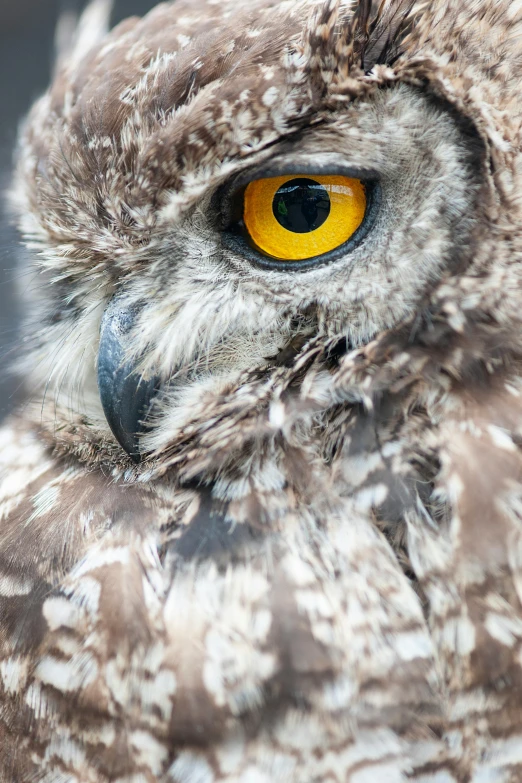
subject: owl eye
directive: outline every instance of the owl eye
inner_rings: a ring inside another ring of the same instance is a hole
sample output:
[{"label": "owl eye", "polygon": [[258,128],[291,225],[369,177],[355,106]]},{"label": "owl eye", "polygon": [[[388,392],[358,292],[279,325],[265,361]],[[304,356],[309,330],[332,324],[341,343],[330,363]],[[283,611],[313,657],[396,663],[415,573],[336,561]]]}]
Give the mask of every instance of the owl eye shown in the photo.
[{"label": "owl eye", "polygon": [[367,208],[367,194],[365,185],[361,180],[345,176],[329,175],[289,175],[260,179],[250,182],[244,191],[243,214],[243,225],[246,236],[252,247],[264,255],[276,261],[302,261],[326,254],[347,242],[356,232],[363,223]]}]

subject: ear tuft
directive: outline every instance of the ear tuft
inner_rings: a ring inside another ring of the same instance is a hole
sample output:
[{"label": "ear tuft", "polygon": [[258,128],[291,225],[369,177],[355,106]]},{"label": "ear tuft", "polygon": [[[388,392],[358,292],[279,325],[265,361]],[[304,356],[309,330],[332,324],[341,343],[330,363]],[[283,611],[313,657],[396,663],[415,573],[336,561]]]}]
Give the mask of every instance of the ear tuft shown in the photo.
[{"label": "ear tuft", "polygon": [[56,65],[58,70],[66,60],[70,67],[75,67],[91,48],[101,41],[110,29],[110,21],[113,5],[113,0],[92,0],[79,17],[74,12],[66,11],[61,14],[57,26],[55,35]]}]

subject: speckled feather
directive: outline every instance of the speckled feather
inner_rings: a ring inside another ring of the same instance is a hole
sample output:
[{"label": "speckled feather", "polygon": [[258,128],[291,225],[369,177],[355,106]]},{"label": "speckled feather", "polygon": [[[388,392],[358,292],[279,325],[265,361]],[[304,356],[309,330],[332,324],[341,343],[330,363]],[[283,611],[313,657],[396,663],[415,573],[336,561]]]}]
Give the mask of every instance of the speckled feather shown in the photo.
[{"label": "speckled feather", "polygon": [[[34,107],[22,134],[13,200],[36,273],[21,367],[30,400],[0,431],[0,780],[4,783],[334,783],[515,783],[522,779],[522,288],[521,152],[522,4],[513,0],[433,0],[429,2],[254,2],[178,1],[103,33],[105,4],[94,3],[60,61],[53,87]],[[216,195],[231,176],[278,156],[289,159],[310,150],[324,163],[347,137],[356,163],[395,161],[398,181],[411,172],[413,207],[404,195],[404,222],[386,234],[386,222],[395,220],[387,202],[378,229],[384,236],[346,276],[342,262],[292,280],[256,272],[221,245]],[[142,313],[130,351],[165,382],[145,442],[148,455],[136,466],[115,442],[103,418],[94,381],[101,314],[114,294],[139,305]],[[394,262],[374,269],[373,258],[387,251]],[[181,372],[182,386],[168,387],[173,372]]]}]

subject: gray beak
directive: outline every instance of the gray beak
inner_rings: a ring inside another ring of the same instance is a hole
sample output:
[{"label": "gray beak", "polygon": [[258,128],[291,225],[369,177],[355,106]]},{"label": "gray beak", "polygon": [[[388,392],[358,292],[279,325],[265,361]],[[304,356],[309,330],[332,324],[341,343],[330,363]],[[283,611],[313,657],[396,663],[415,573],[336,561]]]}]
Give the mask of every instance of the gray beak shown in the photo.
[{"label": "gray beak", "polygon": [[106,419],[114,435],[122,447],[136,463],[140,461],[139,435],[147,431],[146,419],[151,407],[151,403],[159,388],[159,378],[144,379],[136,370],[138,359],[131,362],[125,360],[129,343],[129,334],[139,313],[139,307],[127,305],[116,297],[108,305],[102,320],[98,361],[98,385],[101,400]]}]

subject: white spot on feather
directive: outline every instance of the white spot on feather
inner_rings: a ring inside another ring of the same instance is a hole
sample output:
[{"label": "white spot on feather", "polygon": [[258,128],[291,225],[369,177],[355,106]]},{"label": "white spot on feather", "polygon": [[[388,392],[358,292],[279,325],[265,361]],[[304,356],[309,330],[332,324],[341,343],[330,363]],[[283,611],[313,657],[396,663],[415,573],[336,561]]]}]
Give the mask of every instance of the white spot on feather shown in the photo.
[{"label": "white spot on feather", "polygon": [[274,105],[277,101],[279,97],[279,90],[276,86],[272,86],[266,90],[263,96],[262,101],[265,106],[270,107]]},{"label": "white spot on feather", "polygon": [[497,447],[507,451],[515,452],[517,449],[509,434],[501,428],[494,425],[489,425],[487,428],[493,442]]},{"label": "white spot on feather", "polygon": [[75,628],[78,621],[78,609],[66,598],[59,596],[48,599],[43,606],[43,614],[51,631],[55,631],[62,627],[71,628]]},{"label": "white spot on feather", "polygon": [[56,504],[60,494],[60,489],[58,485],[53,485],[44,488],[33,497],[33,505],[34,511],[28,519],[26,523],[27,524],[40,517],[48,513]]},{"label": "white spot on feather", "polygon": [[6,597],[11,597],[27,595],[31,592],[33,585],[32,580],[20,578],[8,575],[2,575],[0,578],[0,595]]},{"label": "white spot on feather", "polygon": [[74,575],[77,577],[82,576],[91,572],[102,568],[106,566],[116,564],[128,565],[130,558],[128,547],[121,546],[119,547],[112,547],[100,550],[87,557],[75,570]]},{"label": "white spot on feather", "polygon": [[404,632],[397,635],[395,642],[395,646],[399,655],[403,661],[411,661],[417,658],[426,659],[432,657],[434,652],[432,644],[428,635],[423,629],[418,631]]},{"label": "white spot on feather", "polygon": [[492,613],[488,613],[485,623],[485,628],[492,637],[502,644],[510,648],[522,638],[522,621],[517,618],[512,618]]},{"label": "white spot on feather", "polygon": [[376,484],[378,485],[361,490],[355,497],[355,507],[359,510],[366,511],[373,507],[378,507],[385,501],[388,494],[388,488],[383,484]]},{"label": "white spot on feather", "polygon": [[98,674],[98,666],[95,658],[88,653],[83,652],[76,658],[66,661],[62,661],[46,655],[37,666],[36,675],[41,682],[51,686],[63,693],[79,690],[93,683]]},{"label": "white spot on feather", "polygon": [[269,421],[271,426],[275,429],[280,429],[283,427],[285,419],[285,409],[284,404],[279,400],[275,400],[277,401],[272,402],[269,409]]},{"label": "white spot on feather", "polygon": [[12,693],[17,693],[24,687],[27,675],[27,664],[26,659],[15,657],[11,657],[0,662],[0,676],[6,691]]},{"label": "white spot on feather", "polygon": [[166,747],[159,742],[149,733],[145,731],[134,731],[131,736],[131,744],[133,749],[136,753],[138,763],[149,768],[155,776],[161,774],[163,765],[166,761],[168,757],[168,753]]},{"label": "white spot on feather", "polygon": [[462,656],[467,656],[475,649],[476,643],[476,631],[474,625],[468,617],[462,617],[460,618],[451,618],[447,620],[443,630],[442,639],[443,645],[446,649],[457,653]]},{"label": "white spot on feather", "polygon": [[214,783],[215,778],[211,768],[206,760],[202,757],[189,752],[182,752],[169,769],[169,775],[174,783]]}]

